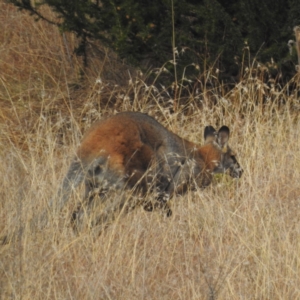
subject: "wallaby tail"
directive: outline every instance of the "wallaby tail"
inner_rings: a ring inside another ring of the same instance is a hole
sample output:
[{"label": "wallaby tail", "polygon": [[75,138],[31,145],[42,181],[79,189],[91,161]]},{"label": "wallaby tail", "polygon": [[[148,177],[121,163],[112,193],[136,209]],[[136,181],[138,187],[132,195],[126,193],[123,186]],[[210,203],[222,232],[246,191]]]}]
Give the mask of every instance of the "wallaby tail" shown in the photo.
[{"label": "wallaby tail", "polygon": [[[59,188],[56,199],[58,203],[55,203],[55,208],[58,213],[65,205],[68,201],[71,193],[73,189],[75,189],[83,180],[85,176],[86,171],[86,167],[80,160],[75,158],[71,164],[67,173],[60,188]],[[50,207],[54,206],[53,200],[51,200],[49,204],[49,208]]]},{"label": "wallaby tail", "polygon": [[61,211],[68,201],[70,197],[72,190],[76,188],[83,180],[85,175],[85,167],[79,159],[75,158],[71,164],[62,184],[59,189],[55,197],[49,201],[47,206],[40,215],[37,216],[31,221],[30,226],[31,229],[38,227],[40,229],[44,228],[47,225],[48,221],[49,212],[51,211],[56,214]]},{"label": "wallaby tail", "polygon": [[[42,213],[37,215],[31,220],[29,225],[31,230],[35,231],[37,228],[42,229],[48,224],[49,216],[49,211],[59,212],[66,204],[70,197],[71,191],[75,188],[83,181],[85,174],[85,167],[79,159],[74,159],[70,166],[66,176],[65,177],[62,184],[59,189],[55,197],[52,198],[48,203],[47,208],[43,209]],[[5,244],[12,240],[21,236],[26,226],[23,226],[13,234],[6,236],[0,238],[0,243]]]}]

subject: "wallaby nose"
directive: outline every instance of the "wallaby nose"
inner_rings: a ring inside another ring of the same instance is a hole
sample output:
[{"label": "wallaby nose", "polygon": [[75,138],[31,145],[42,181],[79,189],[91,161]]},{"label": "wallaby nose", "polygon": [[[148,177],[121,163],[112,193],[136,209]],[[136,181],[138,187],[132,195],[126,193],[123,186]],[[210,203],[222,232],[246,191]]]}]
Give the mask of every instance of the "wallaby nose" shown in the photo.
[{"label": "wallaby nose", "polygon": [[234,178],[241,178],[242,175],[244,171],[238,164],[237,166],[236,166],[230,170],[230,176]]},{"label": "wallaby nose", "polygon": [[240,178],[242,175],[244,171],[240,166],[237,171],[237,178]]}]

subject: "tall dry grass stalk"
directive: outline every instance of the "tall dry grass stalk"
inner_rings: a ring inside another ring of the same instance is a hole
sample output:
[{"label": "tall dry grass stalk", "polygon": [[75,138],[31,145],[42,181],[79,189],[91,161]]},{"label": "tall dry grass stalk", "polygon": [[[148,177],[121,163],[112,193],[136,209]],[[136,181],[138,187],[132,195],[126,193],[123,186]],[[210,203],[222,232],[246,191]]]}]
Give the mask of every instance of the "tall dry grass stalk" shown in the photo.
[{"label": "tall dry grass stalk", "polygon": [[[130,81],[127,87],[117,87],[108,82],[101,81],[102,73],[86,75],[89,87],[84,94],[69,88],[75,82],[79,82],[80,63],[75,60],[70,64],[63,39],[54,27],[32,21],[30,17],[1,2],[0,16],[1,28],[0,37],[1,45],[0,124],[0,172],[1,176],[0,235],[16,232],[25,224],[25,231],[19,238],[0,247],[0,299],[300,299],[300,271],[300,169],[299,102],[296,94],[288,95],[286,89],[268,88],[258,76],[246,75],[229,94],[221,95],[218,89],[210,91],[217,105],[207,105],[206,94],[192,95],[177,114],[171,114],[164,104],[172,99],[163,91],[158,91],[140,79]],[[204,126],[210,124],[217,127],[225,123],[232,131],[231,144],[238,154],[238,159],[245,172],[239,181],[220,175],[210,187],[204,190],[197,190],[171,200],[173,216],[165,219],[160,213],[148,213],[139,208],[115,220],[98,238],[87,229],[75,236],[70,225],[70,216],[81,196],[79,191],[60,215],[54,215],[44,230],[31,231],[28,227],[31,218],[45,207],[56,191],[65,173],[83,132],[94,120],[118,110],[141,110],[157,117],[163,124],[183,137],[202,144]]]}]

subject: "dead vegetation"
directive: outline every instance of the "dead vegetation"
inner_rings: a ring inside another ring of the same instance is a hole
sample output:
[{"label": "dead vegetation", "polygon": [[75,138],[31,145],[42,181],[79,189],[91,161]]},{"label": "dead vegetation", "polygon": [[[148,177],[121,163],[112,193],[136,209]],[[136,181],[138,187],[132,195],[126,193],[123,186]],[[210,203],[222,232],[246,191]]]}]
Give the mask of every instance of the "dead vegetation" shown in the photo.
[{"label": "dead vegetation", "polygon": [[[296,77],[293,83],[296,87],[290,94],[288,88],[266,85],[255,71],[245,72],[243,77],[230,92],[223,93],[221,84],[215,88],[195,90],[176,112],[172,112],[172,98],[163,87],[159,91],[155,86],[147,84],[143,75],[137,76],[119,62],[106,49],[101,49],[103,55],[100,60],[92,56],[89,71],[83,71],[81,61],[68,51],[76,40],[72,35],[62,36],[57,29],[42,22],[34,22],[32,18],[1,1],[0,6],[0,49],[1,53],[0,66],[0,169],[1,179],[0,236],[16,231],[23,224],[28,224],[35,213],[41,211],[58,188],[83,133],[95,120],[118,111],[131,110],[146,112],[156,117],[167,127],[181,136],[203,144],[203,127],[208,124],[218,127],[226,123],[232,131],[231,144],[238,154],[238,159],[244,170],[244,176],[238,181],[219,175],[209,188],[174,197],[171,202],[173,216],[165,219],[160,213],[148,213],[139,208],[111,223],[100,237],[94,237],[88,229],[75,236],[70,223],[70,215],[81,197],[80,190],[61,214],[53,217],[46,229],[33,232],[27,227],[20,238],[0,247],[0,299],[300,299],[300,246],[299,242],[300,222],[300,168],[299,103]],[[210,97],[214,97],[214,106],[210,102]]]}]

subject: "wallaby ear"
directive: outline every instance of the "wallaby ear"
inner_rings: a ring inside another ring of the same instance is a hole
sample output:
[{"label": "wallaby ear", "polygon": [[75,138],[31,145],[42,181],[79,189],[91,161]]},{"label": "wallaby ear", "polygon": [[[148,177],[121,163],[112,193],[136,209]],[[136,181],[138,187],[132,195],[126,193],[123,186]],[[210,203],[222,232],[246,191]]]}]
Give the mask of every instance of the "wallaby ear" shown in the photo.
[{"label": "wallaby ear", "polygon": [[208,142],[215,141],[216,139],[217,132],[216,131],[214,128],[215,127],[210,126],[206,126],[204,132],[204,138],[206,143]]},{"label": "wallaby ear", "polygon": [[230,132],[229,128],[227,126],[223,126],[219,129],[218,134],[218,143],[221,147],[223,150],[224,146],[225,148],[229,139],[230,133]]}]

